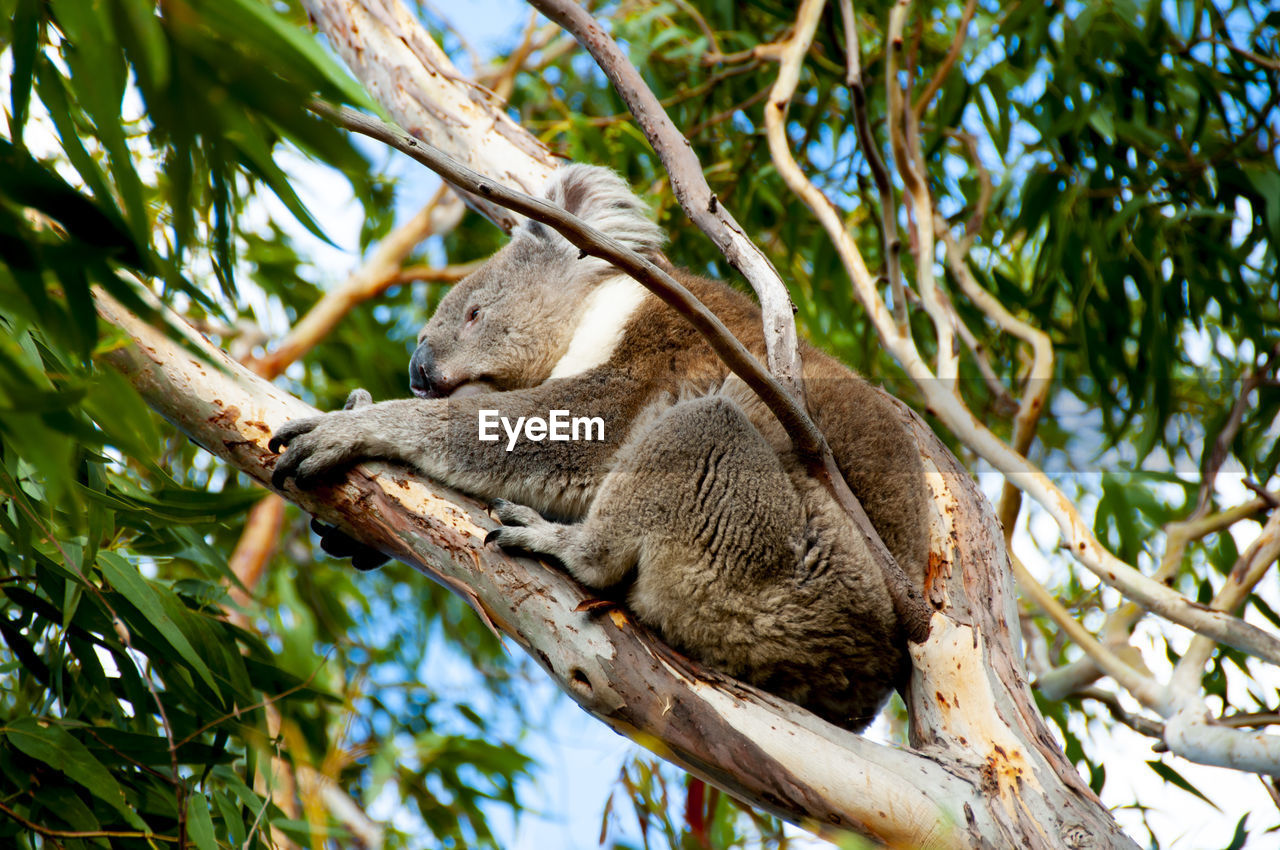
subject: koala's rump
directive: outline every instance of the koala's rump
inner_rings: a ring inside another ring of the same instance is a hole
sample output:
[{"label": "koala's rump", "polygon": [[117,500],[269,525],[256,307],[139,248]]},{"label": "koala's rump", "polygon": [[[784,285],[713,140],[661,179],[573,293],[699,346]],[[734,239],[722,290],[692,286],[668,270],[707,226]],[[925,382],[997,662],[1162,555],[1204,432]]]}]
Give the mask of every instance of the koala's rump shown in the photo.
[{"label": "koala's rump", "polygon": [[723,394],[678,402],[662,414],[623,453],[610,486],[626,489],[640,554],[628,604],[643,621],[656,628],[669,643],[704,664],[800,704],[841,725],[858,729],[873,717],[902,670],[903,652],[896,642],[892,605],[881,575],[841,508],[787,453],[779,454],[734,399]]}]

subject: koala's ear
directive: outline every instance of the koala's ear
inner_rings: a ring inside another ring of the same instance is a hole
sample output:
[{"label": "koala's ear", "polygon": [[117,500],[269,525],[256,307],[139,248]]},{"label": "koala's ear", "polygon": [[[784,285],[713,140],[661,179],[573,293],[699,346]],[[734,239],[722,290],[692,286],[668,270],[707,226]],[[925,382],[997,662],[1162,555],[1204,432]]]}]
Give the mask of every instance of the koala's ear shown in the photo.
[{"label": "koala's ear", "polygon": [[547,200],[563,208],[591,226],[642,254],[658,252],[665,240],[663,232],[652,219],[646,205],[634,195],[621,177],[608,168],[577,164],[562,166],[550,179],[543,191]]}]

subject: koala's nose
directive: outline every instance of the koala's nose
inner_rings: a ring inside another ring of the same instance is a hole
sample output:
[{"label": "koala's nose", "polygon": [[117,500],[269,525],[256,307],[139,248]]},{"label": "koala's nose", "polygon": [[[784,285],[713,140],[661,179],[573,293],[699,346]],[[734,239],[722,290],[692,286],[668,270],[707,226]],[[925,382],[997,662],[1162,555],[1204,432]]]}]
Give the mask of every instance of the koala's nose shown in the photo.
[{"label": "koala's nose", "polygon": [[411,390],[416,397],[423,398],[435,398],[441,396],[436,385],[438,376],[434,375],[435,369],[435,361],[434,354],[429,344],[424,340],[417,347],[411,358],[409,369]]}]

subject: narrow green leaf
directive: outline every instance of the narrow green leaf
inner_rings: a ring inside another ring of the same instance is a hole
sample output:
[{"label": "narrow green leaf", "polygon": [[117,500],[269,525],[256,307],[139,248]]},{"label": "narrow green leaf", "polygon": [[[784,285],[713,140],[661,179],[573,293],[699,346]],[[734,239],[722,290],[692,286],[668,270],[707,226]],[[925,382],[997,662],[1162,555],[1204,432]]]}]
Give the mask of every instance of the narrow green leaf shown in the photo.
[{"label": "narrow green leaf", "polygon": [[139,830],[150,832],[146,824],[128,804],[120,786],[108,771],[87,748],[60,726],[43,723],[32,717],[26,717],[4,726],[4,733],[11,744],[26,755],[40,761],[61,772],[84,787],[97,797],[113,807],[132,826]]},{"label": "narrow green leaf", "polygon": [[1199,798],[1218,811],[1222,811],[1212,801],[1171,767],[1159,761],[1147,761],[1148,766],[1163,779],[1173,785]]},{"label": "narrow green leaf", "polygon": [[198,850],[217,850],[217,844],[213,825],[209,809],[209,800],[201,793],[193,790],[188,794],[187,805],[187,821],[188,835],[194,842]]},{"label": "narrow green leaf", "polygon": [[104,551],[99,553],[97,563],[114,588],[118,591],[145,616],[178,653],[200,676],[219,699],[221,694],[209,669],[174,621],[167,615],[156,591],[134,566],[115,552]]},{"label": "narrow green leaf", "polygon": [[10,81],[12,112],[9,124],[10,135],[16,145],[22,146],[22,135],[29,105],[40,26],[40,0],[17,0],[12,19],[12,57],[13,67]]},{"label": "narrow green leaf", "polygon": [[158,94],[168,83],[170,58],[167,39],[156,13],[156,4],[147,0],[111,0],[113,19],[117,32],[130,56],[144,88],[152,94]]},{"label": "narrow green leaf", "polygon": [[268,6],[248,0],[215,0],[215,11],[232,12],[248,19],[245,24],[248,32],[266,32],[279,39],[283,46],[293,51],[308,65],[313,72],[323,78],[351,104],[365,110],[386,117],[386,113],[379,104],[372,100],[360,85],[326,53],[314,37],[283,19]]}]

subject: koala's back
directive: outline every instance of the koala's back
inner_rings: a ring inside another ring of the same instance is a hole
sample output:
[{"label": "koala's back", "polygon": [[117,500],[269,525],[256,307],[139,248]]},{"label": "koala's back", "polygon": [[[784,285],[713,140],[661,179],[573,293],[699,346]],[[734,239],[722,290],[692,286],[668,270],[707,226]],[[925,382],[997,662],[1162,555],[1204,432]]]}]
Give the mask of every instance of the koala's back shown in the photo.
[{"label": "koala's back", "polygon": [[[732,377],[700,338],[663,305],[651,304],[647,315],[637,316],[618,355],[628,368],[650,371],[652,380],[679,402],[656,402],[657,411],[630,436],[585,521],[584,535],[624,543],[636,566],[627,601],[642,620],[658,628],[667,641],[703,663],[800,704],[841,725],[858,730],[868,722],[906,670],[905,653],[884,579],[859,533],[825,489],[808,477],[776,419],[744,384]],[[892,553],[918,587],[922,583],[927,550],[923,472],[918,453],[891,399],[827,355],[806,346],[804,353],[807,401],[844,474]],[[689,276],[683,281],[761,357],[760,315],[751,301],[721,285]]]},{"label": "koala's back", "polygon": [[[926,508],[928,499],[919,450],[894,399],[834,358],[808,344],[802,343],[806,400],[811,416],[825,435],[843,475],[892,554],[918,588],[923,585],[928,555]],[[615,354],[615,359],[652,374],[668,391],[699,394],[716,390],[733,399],[779,455],[788,455],[791,443],[774,416],[750,389],[732,376],[710,348],[687,322],[655,299],[650,299],[642,313],[634,317],[625,342]],[[714,312],[762,363],[765,358],[760,309],[749,297],[721,283],[676,270],[677,277]]]}]

